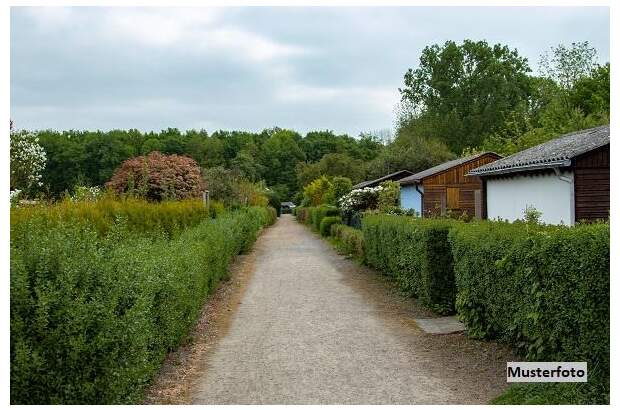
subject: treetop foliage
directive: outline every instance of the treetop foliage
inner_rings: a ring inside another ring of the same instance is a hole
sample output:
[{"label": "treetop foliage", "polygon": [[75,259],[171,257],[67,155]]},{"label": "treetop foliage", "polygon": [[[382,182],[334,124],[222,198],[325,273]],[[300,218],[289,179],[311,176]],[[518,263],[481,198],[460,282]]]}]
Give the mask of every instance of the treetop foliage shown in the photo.
[{"label": "treetop foliage", "polygon": [[397,133],[440,142],[455,154],[471,151],[491,150],[506,155],[522,150],[568,132],[609,123],[609,63],[602,65],[597,64],[597,51],[586,42],[557,46],[542,55],[539,75],[533,74],[527,60],[506,46],[498,44],[490,46],[487,42],[466,40],[460,44],[451,41],[426,47],[423,51],[417,68],[408,70],[404,77],[404,87],[400,89],[401,99]]}]

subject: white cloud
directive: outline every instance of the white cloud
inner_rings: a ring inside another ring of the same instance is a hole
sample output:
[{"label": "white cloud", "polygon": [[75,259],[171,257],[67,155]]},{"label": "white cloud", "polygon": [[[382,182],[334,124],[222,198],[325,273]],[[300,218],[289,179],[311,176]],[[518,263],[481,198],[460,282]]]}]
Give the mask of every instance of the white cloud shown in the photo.
[{"label": "white cloud", "polygon": [[262,36],[235,28],[221,28],[204,33],[204,44],[208,50],[210,48],[215,48],[221,51],[227,50],[256,61],[262,61],[271,60],[277,58],[303,54],[307,51],[303,49],[304,48],[278,43]]},{"label": "white cloud", "polygon": [[276,98],[281,102],[287,103],[302,102],[319,102],[341,97],[344,93],[344,90],[336,88],[314,86],[310,86],[301,84],[286,84],[286,80],[282,82],[285,83],[279,87],[276,92]]},{"label": "white cloud", "polygon": [[44,29],[53,29],[59,26],[63,26],[68,24],[71,22],[73,14],[73,9],[66,7],[15,7],[14,10],[25,10],[26,14],[30,16],[38,26]]},{"label": "white cloud", "polygon": [[276,58],[289,56],[304,53],[304,49],[300,47],[279,43],[267,37],[222,23],[223,10],[214,8],[200,8],[198,9],[135,9],[125,10],[113,9],[109,11],[99,29],[108,36],[112,36],[123,40],[136,42],[144,46],[155,47],[172,47],[184,49],[189,53],[207,53],[228,54],[237,59],[246,59],[254,61],[268,61]]},{"label": "white cloud", "polygon": [[63,26],[69,27],[77,33],[82,32],[89,37],[95,36],[111,42],[128,43],[135,43],[141,46],[156,48],[173,48],[190,53],[211,53],[221,55],[229,55],[235,59],[263,62],[294,55],[300,55],[310,51],[301,47],[282,43],[263,35],[225,23],[226,8],[127,8],[123,7],[109,8],[90,8],[85,11],[69,7],[40,7],[28,9],[28,13],[40,29],[53,31]]},{"label": "white cloud", "polygon": [[343,87],[339,88],[333,87],[312,86],[292,83],[287,85],[286,82],[276,91],[276,97],[280,102],[287,103],[305,103],[332,102],[337,101],[343,104],[347,104],[359,106],[365,106],[375,111],[382,112],[391,113],[395,105],[399,99],[399,94],[396,88],[390,87]]},{"label": "white cloud", "polygon": [[105,36],[112,37],[120,37],[125,41],[136,42],[148,46],[169,46],[178,42],[190,32],[191,28],[184,24],[184,19],[176,19],[159,12],[130,10],[132,11],[121,12],[114,10],[106,14],[101,24],[98,28]]}]

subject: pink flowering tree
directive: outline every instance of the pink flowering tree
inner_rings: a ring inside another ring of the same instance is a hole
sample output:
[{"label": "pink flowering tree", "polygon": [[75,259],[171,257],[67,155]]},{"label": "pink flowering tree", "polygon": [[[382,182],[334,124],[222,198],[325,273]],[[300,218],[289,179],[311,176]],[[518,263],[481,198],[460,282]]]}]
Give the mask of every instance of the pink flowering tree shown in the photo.
[{"label": "pink flowering tree", "polygon": [[199,166],[192,158],[176,155],[164,155],[156,151],[146,156],[135,157],[125,161],[116,170],[110,181],[105,186],[120,194],[126,193],[157,201],[172,199],[183,199],[201,196],[203,185]]}]

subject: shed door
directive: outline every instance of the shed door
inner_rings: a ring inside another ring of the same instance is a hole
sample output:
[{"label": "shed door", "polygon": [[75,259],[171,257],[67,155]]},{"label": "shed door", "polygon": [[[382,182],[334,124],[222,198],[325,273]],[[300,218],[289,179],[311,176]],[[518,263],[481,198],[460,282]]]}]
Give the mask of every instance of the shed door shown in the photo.
[{"label": "shed door", "polygon": [[452,188],[448,187],[447,190],[447,208],[450,209],[459,209],[459,188]]}]

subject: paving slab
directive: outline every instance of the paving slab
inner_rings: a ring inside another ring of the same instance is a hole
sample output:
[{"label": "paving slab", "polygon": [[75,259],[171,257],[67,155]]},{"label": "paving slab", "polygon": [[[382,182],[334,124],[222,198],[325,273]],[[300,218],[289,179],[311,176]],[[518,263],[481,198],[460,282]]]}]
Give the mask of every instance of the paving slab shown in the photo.
[{"label": "paving slab", "polygon": [[461,332],[465,331],[465,326],[458,320],[457,316],[446,316],[448,317],[443,317],[427,319],[415,319],[415,321],[422,330],[427,333],[432,334],[449,334]]}]

